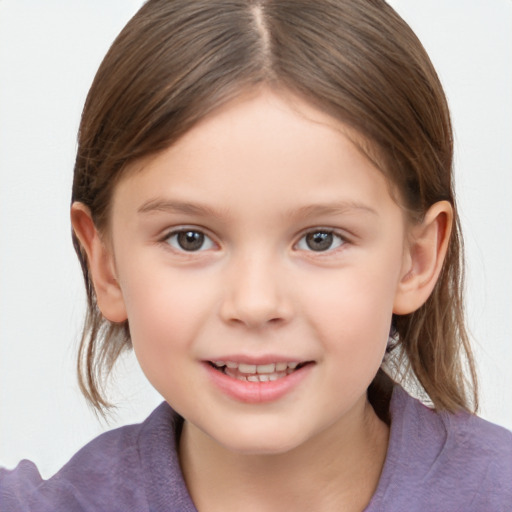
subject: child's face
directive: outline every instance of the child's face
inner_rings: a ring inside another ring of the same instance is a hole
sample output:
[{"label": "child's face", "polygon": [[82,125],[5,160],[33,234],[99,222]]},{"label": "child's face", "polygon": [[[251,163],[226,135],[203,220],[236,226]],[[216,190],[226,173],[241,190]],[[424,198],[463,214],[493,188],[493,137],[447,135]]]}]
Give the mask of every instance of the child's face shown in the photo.
[{"label": "child's face", "polygon": [[[361,419],[366,401],[366,389],[376,373],[384,355],[399,282],[407,270],[405,216],[390,195],[385,178],[342,132],[347,128],[294,97],[286,99],[266,91],[234,101],[196,126],[168,150],[137,165],[117,186],[112,203],[111,236],[116,275],[129,323],[133,346],[145,374],[160,393],[191,424],[225,447],[246,453],[280,453],[298,446],[331,428],[343,428]],[[255,378],[253,365],[262,365],[263,383],[236,379]],[[216,369],[214,362],[225,362],[230,369]]]}]

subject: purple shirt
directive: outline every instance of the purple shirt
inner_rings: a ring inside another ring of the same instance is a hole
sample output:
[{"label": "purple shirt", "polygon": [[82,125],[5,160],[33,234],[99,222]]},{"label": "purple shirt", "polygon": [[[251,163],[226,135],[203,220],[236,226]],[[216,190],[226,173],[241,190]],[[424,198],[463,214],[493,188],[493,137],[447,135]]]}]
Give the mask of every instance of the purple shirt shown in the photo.
[{"label": "purple shirt", "polygon": [[[395,386],[391,402],[391,430],[387,456],[377,490],[365,512],[426,512],[431,511],[456,512],[512,512],[512,432],[465,413],[435,413],[410,396],[400,386]],[[35,466],[30,461],[22,461],[12,472],[0,468],[0,512],[76,512],[81,511],[164,512],[196,512],[183,479],[176,452],[176,438],[183,420],[164,402],[143,423],[124,427],[102,434],[79,451],[58,473],[48,480],[42,480]]]}]

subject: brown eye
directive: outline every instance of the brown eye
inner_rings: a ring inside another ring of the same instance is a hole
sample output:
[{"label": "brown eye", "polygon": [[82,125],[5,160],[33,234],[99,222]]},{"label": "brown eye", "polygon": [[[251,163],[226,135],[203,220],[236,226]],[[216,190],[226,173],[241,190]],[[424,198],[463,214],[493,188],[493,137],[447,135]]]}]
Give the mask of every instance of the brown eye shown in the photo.
[{"label": "brown eye", "polygon": [[322,232],[317,232],[313,233],[309,233],[306,237],[306,243],[309,248],[314,251],[323,251],[327,250],[331,247],[333,239],[332,233]]},{"label": "brown eye", "polygon": [[331,250],[341,246],[344,242],[341,236],[331,231],[323,230],[319,230],[315,231],[312,231],[303,236],[297,244],[297,249],[318,252],[323,252]]},{"label": "brown eye", "polygon": [[188,252],[195,252],[212,248],[214,244],[210,238],[200,231],[191,229],[189,230],[182,230],[173,232],[166,240],[169,245],[178,250]]}]

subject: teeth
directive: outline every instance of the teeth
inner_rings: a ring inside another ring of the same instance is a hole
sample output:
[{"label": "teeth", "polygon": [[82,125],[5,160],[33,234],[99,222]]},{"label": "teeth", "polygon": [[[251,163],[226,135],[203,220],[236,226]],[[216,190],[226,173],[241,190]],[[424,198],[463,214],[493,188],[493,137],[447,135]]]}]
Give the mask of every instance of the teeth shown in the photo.
[{"label": "teeth", "polygon": [[275,381],[288,375],[290,373],[283,372],[267,374],[253,374],[247,375],[239,374],[233,375],[227,370],[226,374],[238,380],[252,382],[262,382]]},{"label": "teeth", "polygon": [[219,368],[227,367],[227,369],[236,370],[241,374],[245,374],[249,376],[257,375],[266,375],[268,376],[276,374],[281,374],[285,375],[290,373],[297,368],[299,362],[286,362],[272,363],[260,365],[240,363],[229,361],[218,360],[214,361],[214,365]]},{"label": "teeth", "polygon": [[274,372],[276,368],[276,364],[272,363],[271,364],[263,365],[258,365],[256,368],[258,374],[267,374],[272,373]]},{"label": "teeth", "polygon": [[252,374],[256,373],[257,365],[245,364],[242,363],[238,365],[238,369],[240,373]]}]

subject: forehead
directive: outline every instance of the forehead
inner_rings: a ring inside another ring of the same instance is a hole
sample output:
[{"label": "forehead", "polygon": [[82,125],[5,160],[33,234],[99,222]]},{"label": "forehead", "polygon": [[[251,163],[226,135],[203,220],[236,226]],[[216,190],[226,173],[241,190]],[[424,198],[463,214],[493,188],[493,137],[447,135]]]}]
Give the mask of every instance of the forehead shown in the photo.
[{"label": "forehead", "polygon": [[212,202],[227,199],[230,205],[257,203],[262,200],[272,201],[284,208],[302,207],[307,203],[342,201],[356,203],[378,204],[382,199],[390,199],[386,177],[367,156],[358,136],[347,126],[295,96],[279,94],[265,89],[242,95],[224,105],[198,123],[167,150],[132,164],[116,189],[115,198],[130,188],[134,202],[147,201],[156,195],[193,196]]}]

